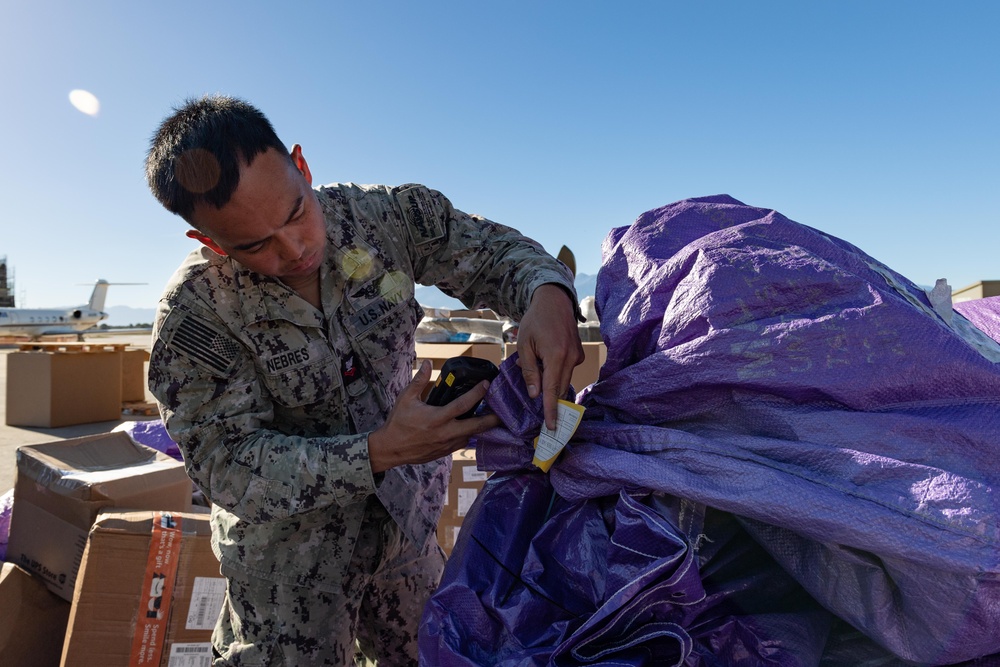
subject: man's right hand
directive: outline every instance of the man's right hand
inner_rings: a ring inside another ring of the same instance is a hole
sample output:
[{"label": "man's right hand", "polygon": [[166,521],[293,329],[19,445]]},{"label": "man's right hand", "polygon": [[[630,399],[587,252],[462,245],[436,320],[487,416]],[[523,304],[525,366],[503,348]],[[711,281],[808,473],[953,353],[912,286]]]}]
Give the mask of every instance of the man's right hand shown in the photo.
[{"label": "man's right hand", "polygon": [[400,394],[385,423],[378,429],[370,433],[368,439],[370,464],[373,473],[378,473],[399,465],[425,463],[440,458],[466,446],[470,437],[499,425],[501,421],[494,414],[458,420],[457,417],[474,408],[485,396],[489,383],[485,381],[445,406],[429,406],[420,399],[430,381],[431,363],[425,360],[411,382]]}]

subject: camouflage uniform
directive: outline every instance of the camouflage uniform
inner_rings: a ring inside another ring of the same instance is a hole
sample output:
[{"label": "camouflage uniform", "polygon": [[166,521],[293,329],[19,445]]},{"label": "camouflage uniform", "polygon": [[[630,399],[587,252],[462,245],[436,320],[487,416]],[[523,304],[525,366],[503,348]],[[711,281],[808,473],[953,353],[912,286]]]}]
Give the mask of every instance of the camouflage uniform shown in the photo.
[{"label": "camouflage uniform", "polygon": [[[414,298],[414,282],[437,285],[472,307],[490,307],[517,320],[522,315],[536,286],[559,283],[573,293],[571,273],[533,242],[511,229],[456,210],[442,194],[415,184],[397,188],[336,184],[315,190],[326,219],[328,248],[320,276],[323,313],[276,280],[256,273],[203,247],[191,254],[171,279],[161,300],[153,336],[149,383],[169,432],[183,452],[188,473],[213,503],[214,548],[229,582],[230,596],[216,632],[216,649],[225,654],[233,650],[232,664],[316,664],[348,657],[351,649],[327,647],[331,624],[354,629],[358,617],[374,614],[357,606],[361,596],[389,596],[388,603],[407,613],[383,616],[378,641],[389,652],[394,641],[407,643],[411,662],[416,660],[416,629],[423,603],[437,582],[443,557],[433,538],[451,466],[448,458],[422,465],[404,465],[374,476],[369,465],[367,434],[379,427],[411,377],[415,355],[413,337],[422,312]],[[349,616],[329,624],[327,611],[336,603]],[[243,647],[257,634],[270,637],[270,646]],[[395,591],[374,593],[381,572]],[[385,639],[388,624],[402,627],[394,640]],[[399,553],[389,554],[389,542],[399,539]],[[271,609],[280,598],[290,606]],[[387,655],[382,664],[397,664]]]}]

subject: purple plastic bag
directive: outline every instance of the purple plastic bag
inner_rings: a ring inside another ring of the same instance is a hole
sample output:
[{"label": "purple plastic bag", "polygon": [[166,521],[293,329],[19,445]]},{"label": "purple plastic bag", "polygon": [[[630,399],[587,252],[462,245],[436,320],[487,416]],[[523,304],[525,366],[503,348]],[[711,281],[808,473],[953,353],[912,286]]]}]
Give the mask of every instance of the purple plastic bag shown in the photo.
[{"label": "purple plastic bag", "polygon": [[[760,651],[772,648],[778,664],[817,664],[812,650],[821,635],[827,644],[823,665],[905,659],[924,664],[954,663],[1000,652],[1000,525],[996,495],[1000,422],[1000,345],[975,326],[989,317],[936,311],[923,290],[851,245],[771,212],[721,196],[679,202],[642,215],[632,227],[613,230],[605,243],[596,301],[609,356],[598,381],[577,398],[588,409],[577,434],[547,478],[562,503],[587,503],[627,494],[672,497],[736,516],[742,529],[771,556],[773,573],[787,573],[834,618],[829,630],[747,633],[721,626],[708,641],[681,622],[691,641],[682,664],[733,664],[717,650],[739,636]],[[470,586],[467,574],[495,557],[481,548],[474,553],[458,548],[424,617],[425,629],[437,628],[420,647],[436,653],[437,664],[479,664],[464,653],[461,644],[529,646],[507,628],[467,626],[461,614],[450,617],[440,600]],[[505,426],[482,435],[477,443],[480,468],[526,475],[539,410],[520,391],[516,370],[507,369],[486,398]],[[546,526],[547,533],[566,537],[545,544],[564,571],[603,572],[598,555],[571,547],[574,532]],[[488,529],[502,533],[495,543],[532,541],[539,536],[514,513]],[[555,599],[565,574],[532,595]],[[478,535],[486,522],[477,510],[462,532]],[[678,534],[695,550],[702,545],[698,534],[678,528]],[[487,617],[499,617],[492,598],[482,595]],[[489,485],[477,504],[488,507],[495,487]],[[770,617],[766,609],[745,623]],[[547,656],[532,664],[558,664]],[[535,504],[523,514],[545,512]],[[622,626],[623,637],[639,629]]]},{"label": "purple plastic bag", "polygon": [[0,561],[5,561],[7,548],[9,540],[10,523],[13,504],[13,488],[0,496]]},{"label": "purple plastic bag", "polygon": [[161,419],[145,420],[124,422],[113,430],[118,431],[124,431],[138,443],[152,448],[178,460],[183,460],[179,447],[170,437]]},{"label": "purple plastic bag", "polygon": [[[422,664],[446,666],[463,665],[684,665],[696,658],[734,667],[817,664],[832,619],[748,537],[732,517],[674,497],[629,495],[569,503],[554,495],[546,477],[538,472],[493,477],[466,520],[443,581],[424,614],[420,638]],[[696,554],[677,524],[701,536],[703,543]]]}]

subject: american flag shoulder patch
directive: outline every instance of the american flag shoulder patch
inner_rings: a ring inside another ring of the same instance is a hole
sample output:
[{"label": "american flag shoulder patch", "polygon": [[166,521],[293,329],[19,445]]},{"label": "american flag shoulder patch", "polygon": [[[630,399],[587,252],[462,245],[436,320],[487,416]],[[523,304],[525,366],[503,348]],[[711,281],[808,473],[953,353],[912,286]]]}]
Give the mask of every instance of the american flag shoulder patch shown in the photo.
[{"label": "american flag shoulder patch", "polygon": [[221,374],[225,374],[230,371],[239,355],[240,345],[228,335],[211,326],[203,321],[189,315],[183,315],[167,343],[168,347]]}]

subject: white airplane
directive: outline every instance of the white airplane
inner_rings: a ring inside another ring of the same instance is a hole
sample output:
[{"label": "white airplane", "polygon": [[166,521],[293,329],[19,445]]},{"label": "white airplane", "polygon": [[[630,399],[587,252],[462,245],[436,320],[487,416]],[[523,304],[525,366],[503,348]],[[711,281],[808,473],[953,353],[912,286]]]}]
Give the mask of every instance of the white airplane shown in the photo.
[{"label": "white airplane", "polygon": [[8,307],[0,307],[0,336],[30,336],[33,341],[43,335],[54,334],[75,334],[82,339],[82,333],[97,326],[99,322],[110,317],[107,313],[103,312],[108,286],[112,284],[102,279],[96,282],[88,304],[68,309],[43,309]]}]

